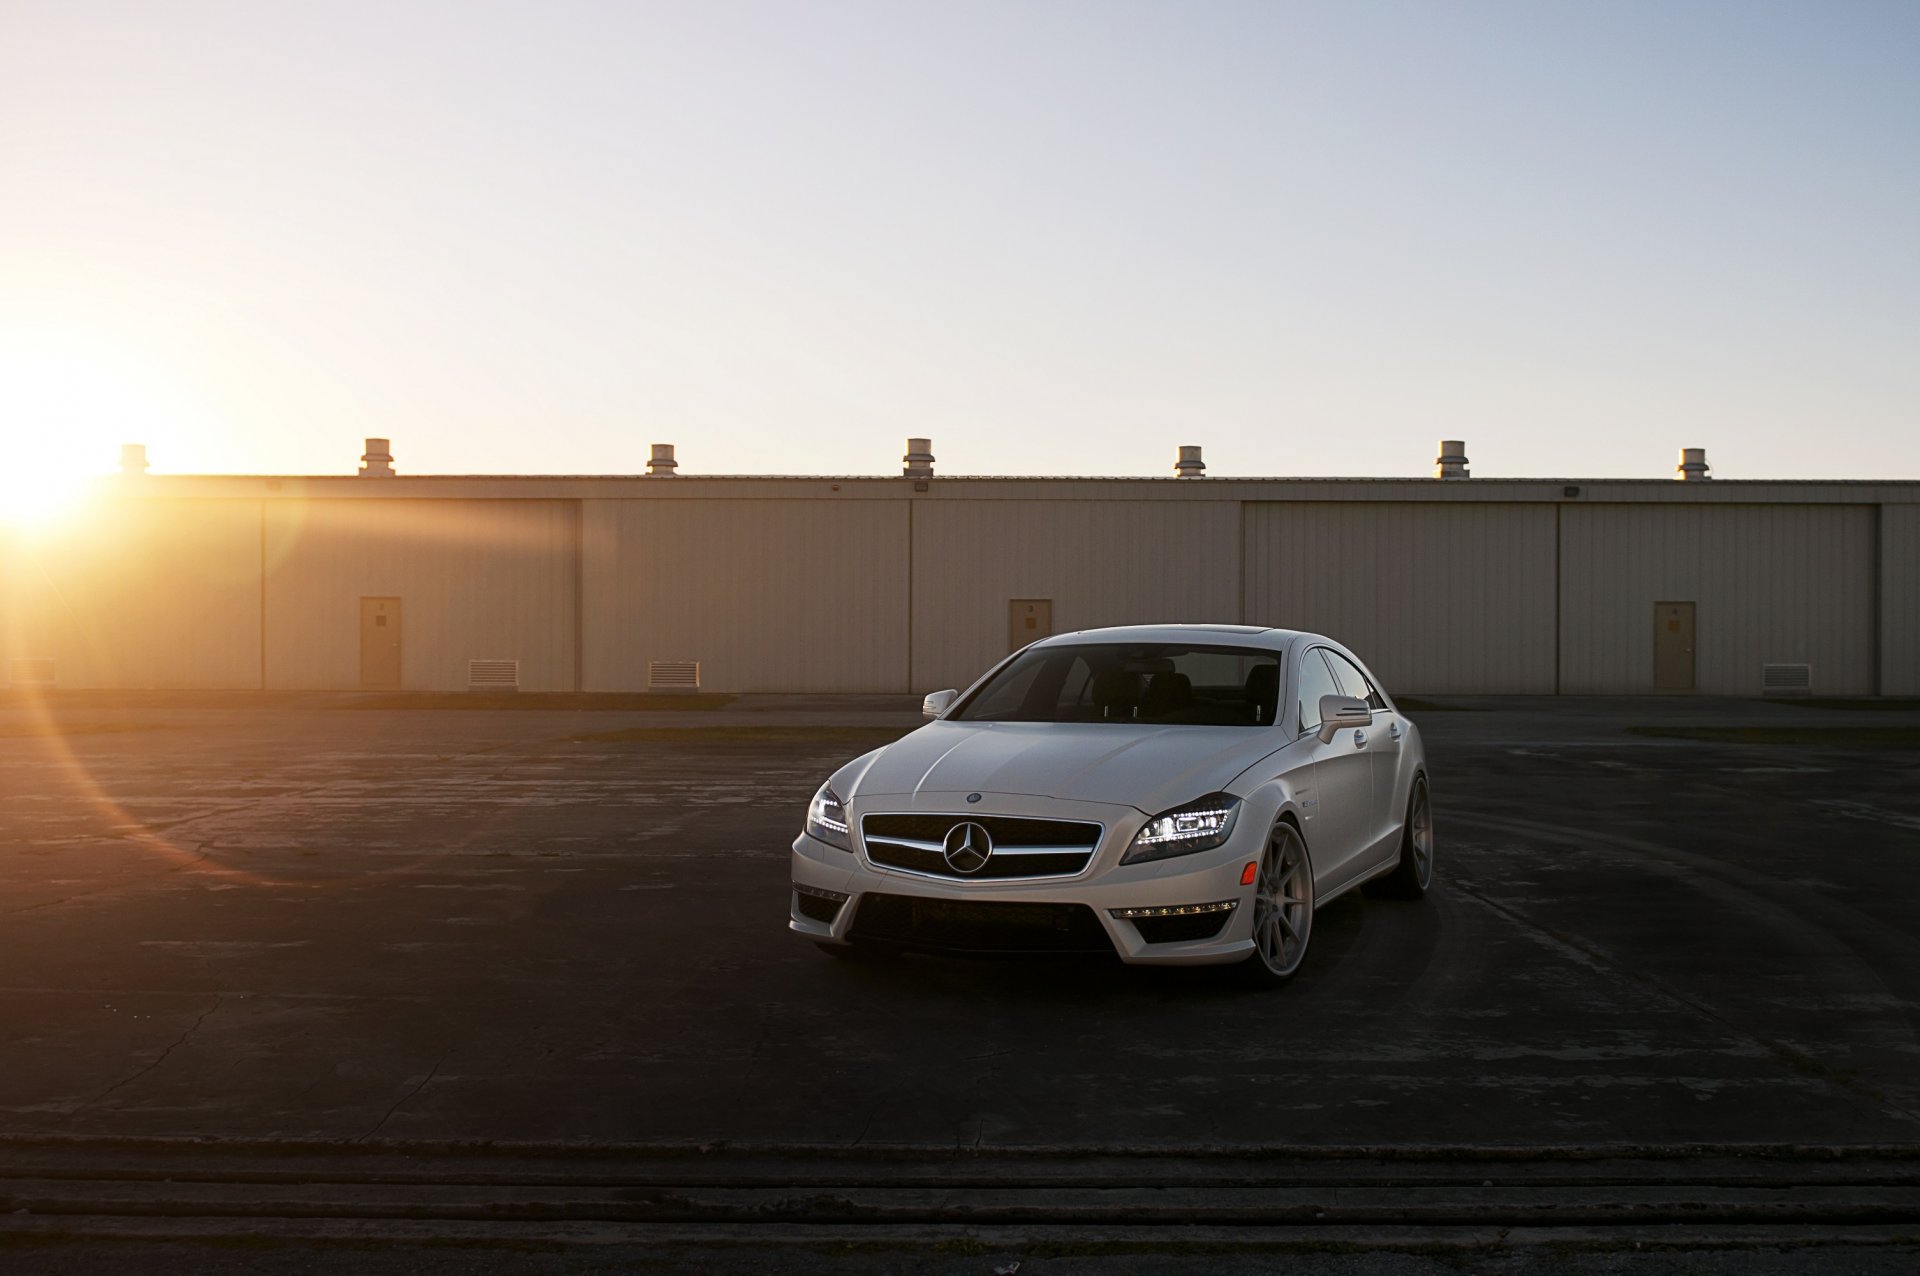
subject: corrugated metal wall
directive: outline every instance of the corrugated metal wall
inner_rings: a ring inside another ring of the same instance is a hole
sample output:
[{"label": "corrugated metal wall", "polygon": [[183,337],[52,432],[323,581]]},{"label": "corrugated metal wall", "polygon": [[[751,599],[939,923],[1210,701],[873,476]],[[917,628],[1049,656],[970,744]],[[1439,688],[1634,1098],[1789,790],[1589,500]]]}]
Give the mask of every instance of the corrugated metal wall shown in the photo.
[{"label": "corrugated metal wall", "polygon": [[1879,507],[1881,535],[1880,547],[1881,613],[1880,621],[1882,693],[1889,695],[1920,695],[1920,505],[1889,505]]},{"label": "corrugated metal wall", "polygon": [[898,692],[907,689],[907,512],[904,500],[669,499],[585,500],[585,690],[645,689],[649,660],[699,660],[705,689],[731,691]]},{"label": "corrugated metal wall", "polygon": [[1732,695],[1758,695],[1763,662],[1810,662],[1817,694],[1870,694],[1874,689],[1874,506],[1569,504],[1562,508],[1562,691],[1566,693],[1652,693],[1654,603],[1687,600],[1695,604],[1697,690]]},{"label": "corrugated metal wall", "polygon": [[524,690],[574,689],[576,502],[559,500],[317,500],[267,502],[266,555],[266,683],[272,689],[340,689],[360,686],[360,602],[363,597],[399,597],[402,605],[402,686],[410,690],[466,690],[469,658],[517,658]]},{"label": "corrugated metal wall", "polygon": [[1464,503],[1249,503],[1246,512],[1247,614],[1248,622],[1325,633],[1352,647],[1395,692],[1473,692],[1550,694],[1554,689],[1554,506],[1533,504]]},{"label": "corrugated metal wall", "polygon": [[0,601],[0,678],[16,659],[54,659],[58,686],[77,688],[252,688],[257,681],[259,504],[254,501],[116,498],[105,502],[88,520],[44,535],[10,537],[2,567],[6,578]]},{"label": "corrugated metal wall", "polygon": [[517,658],[527,690],[644,689],[649,660],[700,659],[710,690],[896,692],[964,685],[1006,653],[1009,600],[1050,599],[1053,631],[1161,621],[1243,621],[1324,631],[1354,645],[1396,692],[1651,693],[1655,602],[1695,603],[1697,689],[1755,695],[1763,662],[1809,662],[1817,694],[1874,692],[1920,694],[1920,504],[1746,502],[1719,485],[1649,485],[1631,500],[1556,499],[1557,486],[1504,502],[1439,484],[1426,501],[1376,485],[1328,484],[1299,499],[1242,501],[1231,484],[957,483],[915,495],[910,484],[796,482],[784,497],[778,480],[592,487],[573,497],[539,480],[436,480],[418,496],[378,485],[342,488],[349,495],[263,494],[278,482],[234,479],[249,494],[222,499],[209,481],[166,497],[165,479],[107,498],[97,514],[64,530],[0,543],[0,659],[53,657],[61,686],[254,688],[262,679],[262,568],[267,687],[347,690],[359,686],[359,599],[401,598],[405,688],[463,690],[468,658]]},{"label": "corrugated metal wall", "polygon": [[913,688],[923,690],[964,686],[1008,653],[1008,603],[1015,598],[1050,599],[1054,633],[1116,624],[1239,621],[1239,503],[1222,501],[958,500],[919,501],[913,511]]}]

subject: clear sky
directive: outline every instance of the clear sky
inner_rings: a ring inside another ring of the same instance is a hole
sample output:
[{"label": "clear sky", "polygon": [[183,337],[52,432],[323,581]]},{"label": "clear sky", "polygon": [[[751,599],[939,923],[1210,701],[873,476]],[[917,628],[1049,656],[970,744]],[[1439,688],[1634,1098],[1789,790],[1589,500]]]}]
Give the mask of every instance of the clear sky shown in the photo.
[{"label": "clear sky", "polygon": [[677,443],[684,472],[897,473],[906,435],[932,435],[941,473],[1169,474],[1177,443],[1202,443],[1215,475],[1404,475],[1430,472],[1437,438],[1465,437],[1476,475],[1669,476],[1681,445],[1706,445],[1718,477],[1920,477],[1920,2],[1238,3],[714,2],[0,2],[0,465],[112,469],[120,441],[146,441],[157,472],[349,472],[367,435],[392,436],[401,472],[637,473],[651,441]]}]

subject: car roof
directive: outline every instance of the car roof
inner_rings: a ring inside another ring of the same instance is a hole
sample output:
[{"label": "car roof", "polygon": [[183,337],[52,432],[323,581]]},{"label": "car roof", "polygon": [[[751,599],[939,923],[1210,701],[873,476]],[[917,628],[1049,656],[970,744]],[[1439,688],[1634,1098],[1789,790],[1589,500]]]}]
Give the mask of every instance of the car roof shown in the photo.
[{"label": "car roof", "polygon": [[1033,645],[1048,647],[1120,642],[1159,643],[1188,643],[1284,650],[1301,636],[1314,637],[1293,630],[1241,625],[1215,624],[1160,624],[1127,626],[1080,630],[1053,636]]}]

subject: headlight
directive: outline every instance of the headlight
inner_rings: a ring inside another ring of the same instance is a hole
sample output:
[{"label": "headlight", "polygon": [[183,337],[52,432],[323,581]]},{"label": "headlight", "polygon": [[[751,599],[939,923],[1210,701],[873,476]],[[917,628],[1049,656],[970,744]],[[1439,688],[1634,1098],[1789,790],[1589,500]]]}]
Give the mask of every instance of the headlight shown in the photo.
[{"label": "headlight", "polygon": [[811,800],[806,817],[805,826],[807,833],[819,840],[843,850],[852,851],[852,847],[844,804],[827,783],[823,784]]},{"label": "headlight", "polygon": [[1225,844],[1232,832],[1240,807],[1240,800],[1223,793],[1214,793],[1154,817],[1139,832],[1121,859],[1122,864],[1145,862],[1213,849]]}]

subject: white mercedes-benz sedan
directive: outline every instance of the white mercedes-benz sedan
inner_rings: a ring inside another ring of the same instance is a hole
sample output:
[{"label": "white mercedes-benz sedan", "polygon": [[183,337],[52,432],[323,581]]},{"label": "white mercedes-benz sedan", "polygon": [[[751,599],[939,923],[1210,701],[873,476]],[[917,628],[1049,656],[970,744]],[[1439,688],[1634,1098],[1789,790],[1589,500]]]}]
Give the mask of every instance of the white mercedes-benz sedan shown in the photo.
[{"label": "white mercedes-benz sedan", "polygon": [[1111,951],[1132,964],[1240,964],[1256,982],[1281,983],[1298,971],[1308,949],[1316,907],[1357,886],[1419,899],[1432,882],[1434,839],[1421,737],[1357,656],[1330,638],[1296,631],[1221,625],[1161,625],[1085,631],[1050,638],[1018,650],[963,693],[938,691],[924,700],[931,723],[838,769],[814,795],[792,852],[791,929],[839,955],[895,949],[972,952]]}]

